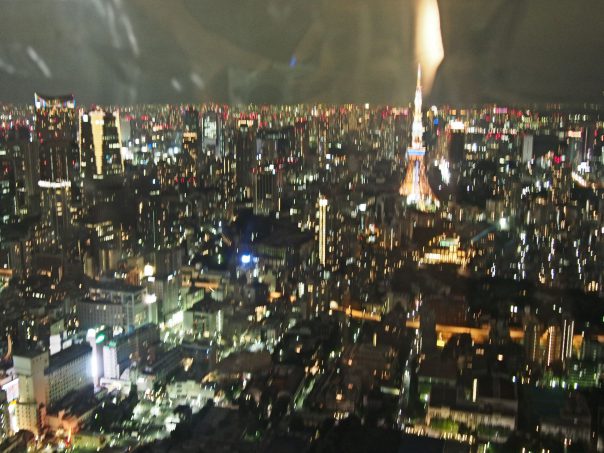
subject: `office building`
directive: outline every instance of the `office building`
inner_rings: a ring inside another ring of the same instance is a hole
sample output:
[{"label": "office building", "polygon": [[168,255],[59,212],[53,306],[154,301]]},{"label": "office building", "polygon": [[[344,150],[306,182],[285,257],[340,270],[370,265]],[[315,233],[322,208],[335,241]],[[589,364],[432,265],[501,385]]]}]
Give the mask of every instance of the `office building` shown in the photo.
[{"label": "office building", "polygon": [[155,296],[148,294],[146,288],[116,280],[96,282],[89,289],[89,298],[79,300],[76,304],[76,311],[81,327],[86,329],[104,326],[122,329],[127,332],[149,322],[157,322],[157,309]]},{"label": "office building", "polygon": [[71,392],[80,390],[88,386],[92,387],[93,383],[92,366],[92,349],[89,344],[84,343],[71,346],[51,356],[50,355],[49,366],[44,370],[45,378],[46,403],[50,406],[58,402]]},{"label": "office building", "polygon": [[56,97],[45,96],[36,93],[34,98],[36,111],[35,130],[38,146],[39,168],[39,178],[41,225],[44,231],[42,236],[44,240],[40,245],[41,251],[48,251],[63,250],[67,231],[71,221],[70,212],[73,199],[77,194],[76,186],[79,170],[79,162],[76,137],[75,116],[75,101],[72,95]]},{"label": "office building", "polygon": [[13,362],[19,385],[19,398],[15,410],[18,428],[27,430],[36,434],[40,432],[44,413],[44,408],[48,403],[48,395],[46,389],[46,380],[45,371],[49,365],[49,355],[48,351],[40,351],[35,349],[13,354]]},{"label": "office building", "polygon": [[319,229],[318,234],[318,252],[320,265],[324,267],[327,265],[328,253],[328,237],[329,233],[328,224],[329,201],[325,196],[321,195],[318,201],[318,214],[319,220],[318,225]]},{"label": "office building", "polygon": [[122,159],[121,148],[122,139],[121,135],[119,111],[110,112],[97,109],[81,115],[80,120],[80,139],[81,167],[85,181],[107,177],[122,175],[124,170]]}]

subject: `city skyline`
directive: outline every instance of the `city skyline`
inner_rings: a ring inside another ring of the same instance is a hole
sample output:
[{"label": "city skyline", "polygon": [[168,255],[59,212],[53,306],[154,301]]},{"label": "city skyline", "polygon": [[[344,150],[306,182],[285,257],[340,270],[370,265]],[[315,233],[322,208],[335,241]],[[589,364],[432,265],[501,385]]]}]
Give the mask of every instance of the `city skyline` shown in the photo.
[{"label": "city skyline", "polygon": [[[12,37],[0,46],[0,451],[135,452],[429,452],[499,453],[537,451],[555,453],[604,451],[604,110],[600,100],[604,66],[589,56],[598,54],[600,42],[591,42],[598,16],[572,5],[499,1],[479,5],[474,1],[413,0],[341,3],[312,0],[306,5],[275,0],[259,5],[152,0],[43,3],[33,0],[10,3],[0,21]],[[24,36],[11,19],[35,11],[36,26]]]}]

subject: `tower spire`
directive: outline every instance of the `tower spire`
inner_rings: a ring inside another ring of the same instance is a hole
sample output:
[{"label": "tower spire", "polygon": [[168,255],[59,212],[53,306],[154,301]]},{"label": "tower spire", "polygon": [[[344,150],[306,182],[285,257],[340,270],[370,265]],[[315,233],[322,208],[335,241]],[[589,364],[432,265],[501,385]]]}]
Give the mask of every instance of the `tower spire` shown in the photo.
[{"label": "tower spire", "polygon": [[422,137],[423,133],[422,116],[422,98],[421,75],[421,65],[418,64],[417,81],[414,103],[414,113],[412,129],[412,146],[417,149],[423,147],[423,142]]},{"label": "tower spire", "polygon": [[407,150],[407,171],[402,185],[400,189],[401,195],[405,196],[408,203],[417,205],[419,209],[433,208],[439,204],[428,182],[424,161],[425,149],[423,142],[422,105],[421,65],[418,65],[417,76],[417,82],[414,103],[414,111],[411,135],[411,145]]}]

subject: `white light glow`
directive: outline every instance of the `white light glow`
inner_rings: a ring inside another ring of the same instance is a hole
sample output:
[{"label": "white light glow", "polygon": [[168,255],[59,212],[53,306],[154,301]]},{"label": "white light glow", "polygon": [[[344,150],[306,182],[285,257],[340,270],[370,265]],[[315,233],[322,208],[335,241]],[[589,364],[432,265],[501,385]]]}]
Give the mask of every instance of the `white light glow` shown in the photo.
[{"label": "white light glow", "polygon": [[416,56],[422,67],[423,71],[423,84],[426,90],[430,92],[437,69],[444,57],[444,49],[442,39],[440,23],[440,17],[437,0],[423,0],[418,3],[418,7],[416,15]]}]

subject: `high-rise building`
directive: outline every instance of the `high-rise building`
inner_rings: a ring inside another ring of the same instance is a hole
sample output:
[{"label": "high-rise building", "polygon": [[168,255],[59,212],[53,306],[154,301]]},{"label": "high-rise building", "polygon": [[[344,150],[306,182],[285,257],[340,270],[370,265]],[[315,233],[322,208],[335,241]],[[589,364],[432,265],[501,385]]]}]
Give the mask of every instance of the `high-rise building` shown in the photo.
[{"label": "high-rise building", "polygon": [[328,216],[329,204],[328,200],[324,195],[320,195],[318,202],[318,209],[319,224],[318,241],[319,251],[318,249],[319,258],[319,262],[322,267],[327,266],[328,242],[327,238],[328,236]]},{"label": "high-rise building", "polygon": [[236,183],[238,192],[246,197],[250,195],[252,184],[252,170],[257,163],[255,142],[256,130],[253,120],[240,120],[235,131],[234,143],[234,149],[236,173]]},{"label": "high-rise building", "polygon": [[82,328],[95,328],[103,325],[114,328],[120,328],[125,331],[129,331],[149,322],[157,323],[157,309],[156,298],[148,294],[145,287],[127,284],[117,280],[97,282],[90,287],[90,298],[78,301],[76,305],[76,311]]},{"label": "high-rise building", "polygon": [[254,214],[261,215],[268,215],[272,212],[280,210],[281,201],[282,179],[282,175],[274,165],[258,166],[253,171],[253,206]]},{"label": "high-rise building", "polygon": [[527,134],[523,136],[522,147],[522,163],[526,163],[532,160],[533,156],[533,148],[534,138],[532,134]]},{"label": "high-rise building", "polygon": [[39,155],[40,181],[54,183],[70,181],[77,169],[77,154],[75,120],[75,101],[72,95],[52,97],[35,93],[34,98],[36,113],[35,128],[39,145]]},{"label": "high-rise building", "polygon": [[438,207],[439,203],[428,182],[424,160],[426,150],[423,144],[422,101],[421,72],[421,68],[418,66],[418,74],[414,105],[414,114],[412,126],[412,141],[411,145],[407,150],[407,167],[405,177],[400,189],[400,193],[406,200],[407,204],[414,205],[420,210],[432,210]]},{"label": "high-rise building", "polygon": [[197,177],[197,168],[199,156],[199,111],[189,106],[183,113],[183,126],[182,151],[177,158],[177,166],[180,172],[179,177],[188,179]]},{"label": "high-rise building", "polygon": [[34,97],[36,112],[35,128],[38,144],[39,168],[39,184],[41,199],[40,207],[42,228],[46,233],[42,235],[45,239],[40,246],[42,250],[63,250],[66,231],[70,223],[70,209],[73,195],[77,194],[77,190],[72,192],[72,186],[78,177],[79,169],[79,162],[76,135],[75,118],[75,101],[73,95],[54,97],[44,96],[36,93]]},{"label": "high-rise building", "polygon": [[46,399],[49,405],[59,402],[62,399],[69,393],[78,391],[87,386],[93,387],[93,378],[91,370],[92,349],[89,344],[83,343],[66,348],[50,357],[49,364],[44,372],[45,376],[45,383]]},{"label": "high-rise building", "polygon": [[0,222],[7,224],[16,216],[16,199],[14,166],[12,164],[12,160],[8,150],[0,144]]},{"label": "high-rise building", "polygon": [[120,335],[114,338],[103,346],[103,377],[110,379],[119,379],[124,371],[134,362],[140,363],[141,361],[146,362],[154,355],[154,350],[160,340],[159,330],[157,326],[153,324],[147,324],[129,333]]},{"label": "high-rise building", "polygon": [[44,371],[49,365],[49,355],[48,351],[29,350],[25,352],[13,354],[13,362],[19,385],[19,399],[16,406],[16,411],[18,428],[27,430],[37,434],[41,428],[42,420],[42,416],[40,409],[47,405],[46,381]]},{"label": "high-rise building", "polygon": [[214,152],[218,153],[219,136],[218,131],[218,113],[211,111],[209,111],[204,114],[203,119],[203,138],[202,143],[204,150],[214,150]]},{"label": "high-rise building", "polygon": [[31,206],[31,198],[34,193],[34,186],[37,186],[37,178],[32,171],[37,165],[32,152],[35,146],[30,141],[30,134],[29,127],[25,125],[18,125],[0,135],[0,219],[4,224],[14,222],[18,220],[29,213]]},{"label": "high-rise building", "polygon": [[119,112],[108,112],[97,109],[81,115],[80,120],[80,147],[82,172],[86,180],[96,179],[123,174],[123,165],[121,153],[121,136]]}]

